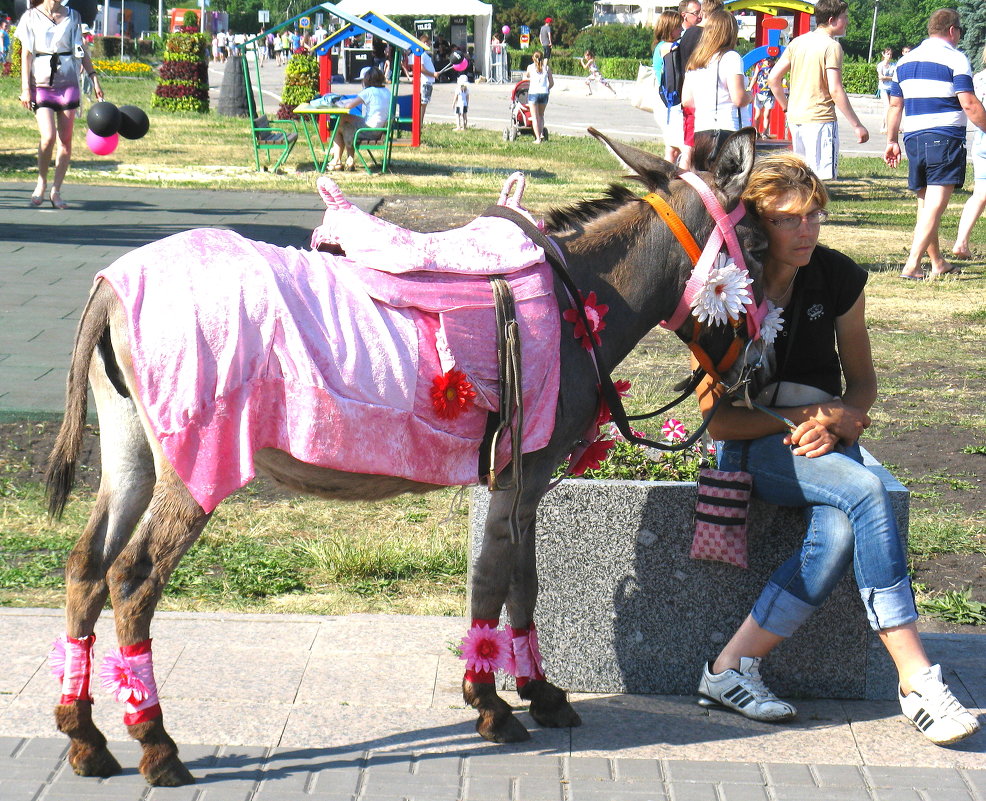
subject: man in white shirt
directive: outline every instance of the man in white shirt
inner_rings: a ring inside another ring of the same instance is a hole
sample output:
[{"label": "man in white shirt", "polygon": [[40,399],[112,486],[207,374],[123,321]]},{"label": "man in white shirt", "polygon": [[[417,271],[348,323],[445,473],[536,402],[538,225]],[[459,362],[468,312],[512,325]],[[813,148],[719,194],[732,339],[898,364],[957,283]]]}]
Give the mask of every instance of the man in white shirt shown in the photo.
[{"label": "man in white shirt", "polygon": [[986,132],[986,110],[975,94],[970,63],[957,46],[963,34],[959,15],[955,10],[946,8],[934,11],[928,22],[928,38],[898,61],[889,91],[890,103],[885,160],[892,167],[899,166],[901,151],[897,139],[903,117],[904,142],[909,166],[908,187],[916,193],[918,212],[910,251],[900,277],[907,280],[925,279],[921,264],[925,252],[931,264],[930,278],[958,272],[958,268],[946,261],[941,252],[939,238],[940,221],[955,187],[963,185],[966,169],[966,132],[967,120]]},{"label": "man in white shirt", "polygon": [[[869,134],[852,107],[842,81],[843,49],[835,38],[845,34],[848,22],[848,4],[843,0],[819,0],[815,6],[816,29],[793,39],[781,55],[768,76],[768,84],[778,104],[786,112],[794,153],[801,155],[819,178],[827,181],[837,177],[839,141],[836,107],[842,113],[852,127],[860,144],[868,142]],[[790,99],[783,89],[783,77],[790,71]]]}]

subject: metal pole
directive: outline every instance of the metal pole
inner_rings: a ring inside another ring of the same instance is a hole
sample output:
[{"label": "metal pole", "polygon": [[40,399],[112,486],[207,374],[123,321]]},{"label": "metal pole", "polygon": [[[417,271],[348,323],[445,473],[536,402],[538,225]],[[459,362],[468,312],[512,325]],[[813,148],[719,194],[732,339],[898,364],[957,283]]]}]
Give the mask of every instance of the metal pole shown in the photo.
[{"label": "metal pole", "polygon": [[879,0],[874,0],[874,8],[872,20],[870,40],[869,44],[868,63],[872,61],[873,53],[873,49],[878,8],[879,4]]},{"label": "metal pole", "polygon": [[164,9],[163,0],[159,0],[158,5],[158,36],[161,37],[163,36],[163,21]]}]

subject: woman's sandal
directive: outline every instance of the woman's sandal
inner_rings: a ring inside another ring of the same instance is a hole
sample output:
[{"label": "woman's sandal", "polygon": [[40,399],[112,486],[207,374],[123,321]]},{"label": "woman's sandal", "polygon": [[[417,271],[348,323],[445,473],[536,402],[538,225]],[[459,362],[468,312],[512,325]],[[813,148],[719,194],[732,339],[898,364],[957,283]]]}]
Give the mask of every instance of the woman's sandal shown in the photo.
[{"label": "woman's sandal", "polygon": [[44,202],[45,188],[42,188],[40,192],[37,192],[31,196],[30,201],[30,205],[36,208],[41,206]]},{"label": "woman's sandal", "polygon": [[53,208],[63,210],[68,208],[68,204],[60,197],[60,192],[56,190],[52,190],[49,197],[50,202]]}]

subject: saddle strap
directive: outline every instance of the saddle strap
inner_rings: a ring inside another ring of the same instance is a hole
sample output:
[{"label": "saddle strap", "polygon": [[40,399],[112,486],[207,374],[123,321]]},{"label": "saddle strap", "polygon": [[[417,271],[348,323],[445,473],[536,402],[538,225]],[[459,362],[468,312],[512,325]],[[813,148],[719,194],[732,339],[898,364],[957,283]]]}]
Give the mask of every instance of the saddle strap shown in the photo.
[{"label": "saddle strap", "polygon": [[[514,544],[519,540],[519,507],[523,484],[523,472],[522,468],[524,415],[522,362],[519,325],[517,321],[515,299],[509,283],[501,276],[490,276],[490,281],[493,293],[496,322],[498,368],[499,374],[499,417],[498,424],[489,442],[488,486],[491,491],[512,490],[513,494],[510,517],[511,539]],[[502,481],[496,474],[495,457],[500,438],[504,433],[509,433],[511,441],[511,478],[509,482]]]}]

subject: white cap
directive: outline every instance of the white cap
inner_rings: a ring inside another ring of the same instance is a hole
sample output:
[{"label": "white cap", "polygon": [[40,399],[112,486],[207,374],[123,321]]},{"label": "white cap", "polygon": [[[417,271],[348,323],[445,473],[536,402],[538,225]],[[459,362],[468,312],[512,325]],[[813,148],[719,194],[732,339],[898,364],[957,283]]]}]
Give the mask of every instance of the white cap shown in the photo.
[{"label": "white cap", "polygon": [[457,80],[458,85],[459,84],[468,84],[468,77],[464,74],[460,74]]},{"label": "white cap", "polygon": [[364,66],[361,70],[359,76],[360,81],[364,80],[369,72],[374,67],[370,66]]}]

